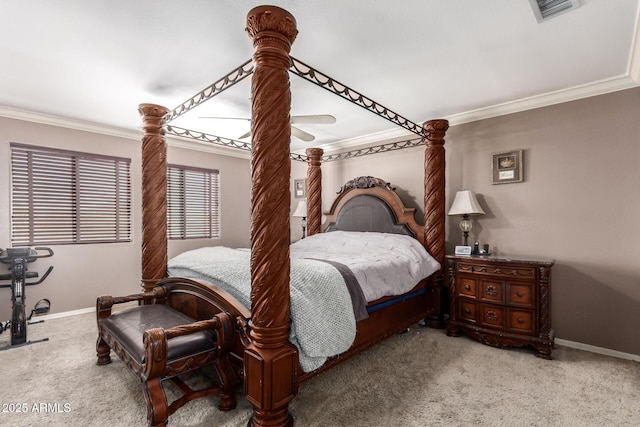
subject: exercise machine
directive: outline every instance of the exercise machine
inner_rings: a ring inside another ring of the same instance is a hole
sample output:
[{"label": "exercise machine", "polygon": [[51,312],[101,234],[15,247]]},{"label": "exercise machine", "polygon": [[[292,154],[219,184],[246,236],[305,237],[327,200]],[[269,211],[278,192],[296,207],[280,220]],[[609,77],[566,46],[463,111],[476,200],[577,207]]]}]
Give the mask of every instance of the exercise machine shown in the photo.
[{"label": "exercise machine", "polygon": [[[27,265],[39,259],[53,256],[53,251],[48,247],[25,248],[14,248],[0,249],[0,263],[8,264],[9,273],[0,274],[0,281],[10,281],[10,283],[0,284],[0,288],[11,288],[12,292],[11,298],[12,302],[12,319],[0,325],[0,333],[6,330],[11,330],[11,344],[0,349],[0,351],[15,347],[48,340],[48,338],[41,339],[34,341],[27,341],[27,325],[34,314],[39,315],[48,313],[50,309],[50,300],[42,299],[35,304],[34,308],[27,317],[25,303],[26,300],[25,291],[26,286],[38,285],[44,281],[53,270],[53,266],[49,267],[43,276],[38,281],[28,282],[27,279],[33,279],[39,276],[38,272],[28,270]],[[41,323],[41,321],[32,323]]]}]

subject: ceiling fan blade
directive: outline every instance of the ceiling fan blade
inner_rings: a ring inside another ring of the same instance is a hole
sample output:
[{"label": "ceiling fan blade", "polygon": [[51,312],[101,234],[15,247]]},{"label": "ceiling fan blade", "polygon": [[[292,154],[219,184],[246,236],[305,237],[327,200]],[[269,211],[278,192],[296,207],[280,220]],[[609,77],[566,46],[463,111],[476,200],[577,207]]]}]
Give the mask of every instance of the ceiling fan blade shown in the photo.
[{"label": "ceiling fan blade", "polygon": [[305,123],[314,124],[332,124],[336,122],[336,119],[333,115],[311,115],[291,116],[291,124]]},{"label": "ceiling fan blade", "polygon": [[313,141],[316,137],[304,131],[293,126],[291,126],[291,134],[296,137],[306,142]]},{"label": "ceiling fan blade", "polygon": [[253,132],[249,131],[248,132],[244,134],[237,138],[240,140],[248,137],[252,135],[252,133]]}]

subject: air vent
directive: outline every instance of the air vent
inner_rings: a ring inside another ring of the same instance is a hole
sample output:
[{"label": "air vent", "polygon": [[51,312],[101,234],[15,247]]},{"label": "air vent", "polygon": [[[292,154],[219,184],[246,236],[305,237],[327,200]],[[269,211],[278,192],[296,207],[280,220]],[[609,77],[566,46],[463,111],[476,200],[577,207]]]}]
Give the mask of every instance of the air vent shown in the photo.
[{"label": "air vent", "polygon": [[538,22],[544,21],[576,8],[580,5],[578,0],[529,0],[535,16]]}]

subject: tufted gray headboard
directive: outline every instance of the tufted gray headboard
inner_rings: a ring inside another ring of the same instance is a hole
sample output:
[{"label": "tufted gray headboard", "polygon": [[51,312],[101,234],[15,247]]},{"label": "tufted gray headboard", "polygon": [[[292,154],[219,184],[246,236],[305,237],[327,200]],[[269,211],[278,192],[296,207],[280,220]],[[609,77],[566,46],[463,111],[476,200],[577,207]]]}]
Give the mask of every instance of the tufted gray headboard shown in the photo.
[{"label": "tufted gray headboard", "polygon": [[374,195],[361,194],[352,198],[343,205],[339,212],[335,221],[328,224],[325,229],[324,232],[337,231],[344,231],[379,232],[408,235],[415,238],[415,233],[410,230],[406,224],[398,224],[394,213],[387,203]]}]

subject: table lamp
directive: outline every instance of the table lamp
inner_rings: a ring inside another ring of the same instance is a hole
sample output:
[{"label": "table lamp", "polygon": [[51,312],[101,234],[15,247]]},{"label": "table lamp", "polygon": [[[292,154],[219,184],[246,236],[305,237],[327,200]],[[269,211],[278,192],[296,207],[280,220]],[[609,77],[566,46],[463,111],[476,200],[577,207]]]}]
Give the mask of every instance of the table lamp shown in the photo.
[{"label": "table lamp", "polygon": [[292,216],[295,217],[301,217],[302,219],[302,237],[304,240],[305,236],[306,228],[307,206],[306,199],[304,199],[299,202]]},{"label": "table lamp", "polygon": [[452,205],[447,215],[455,215],[462,216],[463,218],[460,223],[460,228],[463,232],[464,236],[464,246],[468,246],[468,236],[469,232],[472,228],[472,222],[469,218],[470,215],[481,215],[485,213],[478,202],[475,195],[472,191],[464,190],[457,192]]}]

